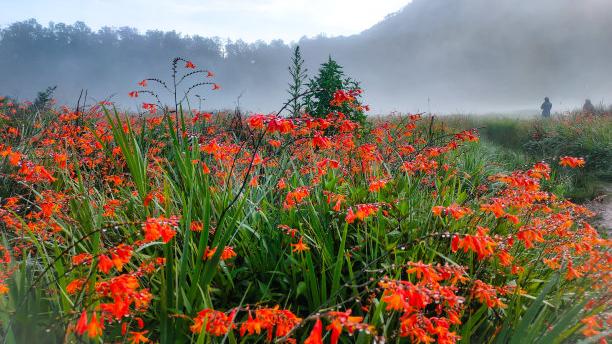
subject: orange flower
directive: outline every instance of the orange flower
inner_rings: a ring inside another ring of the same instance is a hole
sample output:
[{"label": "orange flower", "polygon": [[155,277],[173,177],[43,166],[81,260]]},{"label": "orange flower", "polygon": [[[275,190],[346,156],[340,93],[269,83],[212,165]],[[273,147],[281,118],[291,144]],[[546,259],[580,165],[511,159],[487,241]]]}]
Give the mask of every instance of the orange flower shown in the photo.
[{"label": "orange flower", "polygon": [[589,337],[594,336],[599,334],[600,332],[599,330],[603,327],[601,321],[597,318],[598,317],[594,315],[585,318],[580,321],[585,325],[585,327],[582,331],[582,335]]},{"label": "orange flower", "polygon": [[225,260],[230,259],[237,256],[237,255],[233,249],[233,248],[229,246],[225,246],[221,255],[221,260]]},{"label": "orange flower", "polygon": [[243,322],[243,323],[240,328],[240,336],[244,336],[246,332],[250,335],[256,334],[260,334],[262,329],[262,323],[259,319],[255,318],[255,320],[252,316],[250,312],[249,313],[247,321]]},{"label": "orange flower", "polygon": [[386,303],[387,305],[386,310],[388,311],[392,310],[397,311],[401,311],[405,308],[405,303],[401,294],[396,290],[388,290],[388,295],[382,297],[382,301]]},{"label": "orange flower", "polygon": [[54,156],[54,160],[58,167],[63,169],[66,168],[67,164],[67,155],[65,154],[57,154]]},{"label": "orange flower", "polygon": [[327,330],[331,330],[330,344],[337,344],[340,336],[343,330],[346,329],[348,333],[352,335],[355,330],[362,329],[362,330],[369,329],[370,325],[362,323],[363,317],[350,316],[351,312],[350,309],[344,312],[336,311],[331,311],[327,313],[327,317],[329,318],[331,322],[325,329]]},{"label": "orange flower", "polygon": [[150,341],[145,335],[149,332],[145,330],[146,331],[135,332],[137,331],[130,331],[131,336],[130,341],[130,343],[135,344],[143,343],[147,343]]},{"label": "orange flower", "polygon": [[468,208],[460,206],[456,204],[452,204],[448,207],[440,206],[436,206],[432,207],[432,213],[436,216],[440,216],[450,214],[456,221],[467,215],[472,213],[472,210]]},{"label": "orange flower", "polygon": [[121,205],[121,201],[115,199],[111,199],[103,206],[104,212],[102,215],[106,217],[111,217],[116,215],[115,211],[117,207]]},{"label": "orange flower", "polygon": [[[203,329],[209,334],[217,337],[226,335],[230,329],[236,328],[233,321],[235,311],[230,312],[229,314],[209,309],[204,309],[198,313],[198,315],[193,319],[194,323],[190,328],[193,333],[200,333]],[[205,329],[204,324],[206,324]]]},{"label": "orange flower", "polygon": [[138,91],[132,91],[128,93],[129,97],[133,98],[137,98],[139,95]]},{"label": "orange flower", "polygon": [[167,243],[175,236],[176,232],[174,228],[178,225],[178,218],[174,217],[166,218],[162,216],[158,218],[151,218],[147,219],[143,226],[143,230],[145,233],[145,242],[150,242],[158,240],[160,238],[162,238],[163,242]]},{"label": "orange flower", "polygon": [[351,208],[347,211],[346,220],[347,223],[353,223],[357,219],[363,222],[367,218],[373,215],[378,211],[379,207],[375,204],[360,204],[356,206],[357,210],[356,212],[353,212],[353,209]]},{"label": "orange flower", "polygon": [[497,244],[488,234],[489,229],[483,227],[477,226],[477,233],[474,235],[467,234],[460,238],[456,235],[453,238],[451,242],[451,249],[455,252],[459,249],[463,248],[464,252],[470,250],[477,253],[479,261],[494,254],[494,249]]},{"label": "orange flower", "polygon": [[582,275],[579,271],[574,268],[573,267],[573,263],[570,261],[568,264],[567,268],[567,272],[565,278],[570,281],[574,279],[582,277]]},{"label": "orange flower", "polygon": [[151,113],[155,113],[157,109],[157,106],[155,104],[151,103],[142,103],[142,108],[145,110],[149,111]]},{"label": "orange flower", "polygon": [[87,326],[87,333],[89,338],[95,338],[101,336],[103,332],[104,326],[102,322],[97,320],[97,314],[94,312],[90,321],[88,325]]},{"label": "orange flower", "polygon": [[197,232],[201,232],[203,229],[203,225],[201,222],[197,221],[192,221],[190,227],[191,231]]},{"label": "orange flower", "polygon": [[322,344],[322,323],[319,317],[317,320],[309,336],[304,342],[304,344]]},{"label": "orange flower", "polygon": [[505,212],[502,205],[498,202],[494,202],[491,204],[481,204],[480,209],[483,211],[488,212],[486,211],[493,213],[496,218],[500,218],[500,217],[504,216]]},{"label": "orange flower", "polygon": [[106,255],[100,255],[98,263],[98,267],[100,271],[106,274],[108,274],[113,266],[114,265],[111,259]]},{"label": "orange flower", "polygon": [[291,245],[293,248],[293,250],[291,251],[299,253],[309,250],[309,247],[304,243],[303,242],[303,238],[300,238],[298,242],[295,244],[291,244]]},{"label": "orange flower", "polygon": [[512,262],[513,258],[507,251],[500,251],[496,254],[499,259],[501,265],[504,266],[510,266]]},{"label": "orange flower", "polygon": [[497,296],[497,290],[492,286],[479,280],[475,280],[474,285],[472,289],[472,295],[480,302],[487,305],[490,308],[496,307],[505,308],[506,306]]},{"label": "orange flower", "polygon": [[143,80],[139,82],[138,81],[138,85],[143,86],[141,87],[146,87],[147,85],[147,80],[145,79]]},{"label": "orange flower", "polygon": [[202,162],[202,173],[206,175],[210,174],[210,172],[211,172],[209,167],[208,166],[205,162]]},{"label": "orange flower", "polygon": [[462,141],[475,142],[477,142],[479,139],[475,130],[467,130],[462,132],[455,135],[455,139],[456,138]]},{"label": "orange flower", "polygon": [[543,179],[541,178],[548,180],[550,179],[550,175],[551,169],[549,165],[543,162],[539,162],[534,165],[533,168],[528,171],[528,175],[534,178]]},{"label": "orange flower", "polygon": [[84,283],[85,282],[81,279],[76,279],[72,281],[66,286],[66,292],[71,295],[76,293],[77,291],[81,289]]},{"label": "orange flower", "polygon": [[111,255],[112,261],[117,271],[122,272],[123,266],[129,262],[131,258],[133,250],[132,247],[124,244],[121,244],[114,249],[113,248]]},{"label": "orange flower", "polygon": [[[229,246],[225,246],[220,256],[220,260],[224,261],[232,258],[237,256],[237,255],[233,249],[233,248]],[[206,260],[210,259],[214,256],[216,252],[216,248],[209,249],[208,247],[207,247],[204,253],[204,257],[202,257]]]},{"label": "orange flower", "polygon": [[387,182],[387,180],[377,180],[379,181],[374,181],[370,183],[369,187],[369,191],[373,192],[377,192],[379,191],[386,186]]},{"label": "orange flower", "polygon": [[22,154],[21,154],[18,152],[9,152],[8,155],[9,164],[13,166],[18,166],[22,158]]},{"label": "orange flower", "polygon": [[86,311],[83,311],[80,316],[75,327],[75,332],[79,335],[81,335],[85,333],[87,329],[88,320]]},{"label": "orange flower", "polygon": [[330,103],[331,104],[329,105],[338,107],[343,105],[345,103],[352,103],[355,101],[355,97],[351,91],[338,90],[334,93],[332,101],[331,99]]},{"label": "orange flower", "polygon": [[460,237],[459,236],[455,234],[452,238],[451,243],[451,248],[452,252],[457,252],[459,249],[459,245],[461,241]]},{"label": "orange flower", "polygon": [[72,257],[72,264],[75,265],[89,264],[93,258],[91,254],[87,253],[80,253],[82,254],[78,254]]},{"label": "orange flower", "polygon": [[310,192],[308,188],[306,187],[297,187],[293,192],[289,192],[286,197],[283,207],[286,209],[290,209],[294,207],[298,204],[302,202],[308,196]]},{"label": "orange flower", "polygon": [[263,129],[264,127],[265,116],[261,114],[257,114],[252,116],[247,119],[247,122],[251,128],[256,129]]},{"label": "orange flower", "polygon": [[324,149],[330,148],[332,144],[330,139],[326,137],[324,137],[318,134],[316,134],[312,140],[313,146],[313,147],[317,148]]},{"label": "orange flower", "polygon": [[559,165],[564,166],[570,167],[571,168],[584,167],[586,161],[582,158],[571,157],[569,156],[565,156],[560,158],[560,160]]},{"label": "orange flower", "polygon": [[520,231],[519,231],[516,236],[519,240],[523,241],[526,249],[529,249],[534,247],[533,241],[540,242],[544,242],[545,240],[542,236],[542,234],[540,230],[534,229],[525,229]]},{"label": "orange flower", "polygon": [[282,142],[278,140],[277,140],[272,139],[268,140],[268,143],[273,147],[277,148],[281,146]]},{"label": "orange flower", "polygon": [[335,344],[337,343],[342,332],[343,328],[341,321],[337,319],[333,319],[331,323],[326,327],[326,330],[331,330],[331,335],[330,342],[331,344]]},{"label": "orange flower", "polygon": [[194,69],[197,67],[190,61],[186,61],[185,68]]}]

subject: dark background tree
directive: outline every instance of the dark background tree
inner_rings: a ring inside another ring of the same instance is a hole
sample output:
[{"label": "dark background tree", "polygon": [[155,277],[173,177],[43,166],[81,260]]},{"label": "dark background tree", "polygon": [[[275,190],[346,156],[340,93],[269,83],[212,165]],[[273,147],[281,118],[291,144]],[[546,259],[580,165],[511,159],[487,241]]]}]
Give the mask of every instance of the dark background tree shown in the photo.
[{"label": "dark background tree", "polygon": [[52,105],[51,103],[53,98],[53,94],[57,88],[57,86],[50,86],[45,89],[45,90],[38,92],[38,93],[35,99],[32,104],[32,106],[36,109],[40,111],[42,111],[48,108]]},{"label": "dark background tree", "polygon": [[297,45],[294,50],[291,60],[291,65],[288,67],[291,80],[287,91],[289,95],[290,103],[288,109],[293,117],[297,117],[301,115],[303,104],[302,98],[301,96],[304,91],[304,87],[307,79],[307,69],[304,65],[305,62],[301,55],[300,47]]},{"label": "dark background tree", "polygon": [[352,92],[360,90],[359,83],[349,77],[346,77],[340,65],[334,60],[330,56],[327,62],[323,63],[320,68],[317,76],[308,81],[308,87],[310,92],[305,99],[305,109],[307,113],[314,117],[324,118],[333,113],[338,112],[342,113],[352,120],[362,122],[365,120],[365,115],[361,109],[355,109],[361,106],[360,95],[356,95],[355,103],[350,104],[345,102],[340,105],[333,105],[332,102],[335,92],[341,90],[353,93]]}]

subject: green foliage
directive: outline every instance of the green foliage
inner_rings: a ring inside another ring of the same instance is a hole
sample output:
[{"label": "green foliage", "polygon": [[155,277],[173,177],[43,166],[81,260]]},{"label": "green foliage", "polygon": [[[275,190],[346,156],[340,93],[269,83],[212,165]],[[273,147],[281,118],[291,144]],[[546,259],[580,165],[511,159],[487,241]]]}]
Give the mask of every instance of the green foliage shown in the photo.
[{"label": "green foliage", "polygon": [[349,77],[345,77],[342,67],[334,60],[330,56],[327,62],[321,65],[318,75],[314,78],[310,79],[307,85],[311,93],[305,97],[306,112],[312,116],[322,118],[333,112],[341,112],[350,119],[361,123],[365,123],[366,117],[362,109],[360,108],[361,102],[358,95],[354,104],[349,104],[345,103],[340,106],[335,106],[330,104],[334,97],[334,93],[339,90],[350,91],[356,91],[361,89],[358,82]]}]

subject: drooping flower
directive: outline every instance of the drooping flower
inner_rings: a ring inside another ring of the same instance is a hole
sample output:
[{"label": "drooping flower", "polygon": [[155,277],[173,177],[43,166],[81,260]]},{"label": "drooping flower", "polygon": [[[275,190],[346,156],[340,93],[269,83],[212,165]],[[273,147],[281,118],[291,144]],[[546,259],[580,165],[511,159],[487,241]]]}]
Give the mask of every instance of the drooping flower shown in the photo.
[{"label": "drooping flower", "polygon": [[319,317],[317,319],[313,328],[309,336],[304,342],[304,344],[322,344],[322,323]]},{"label": "drooping flower", "polygon": [[130,343],[133,344],[147,343],[151,340],[145,336],[149,332],[146,330],[144,331],[130,331],[131,336],[130,339]]},{"label": "drooping flower", "polygon": [[[237,256],[237,255],[234,250],[231,246],[225,246],[220,256],[220,260],[224,261],[232,258]],[[210,259],[215,255],[217,247],[210,249],[207,247],[204,253],[204,259],[206,260]]]},{"label": "drooping flower", "polygon": [[230,330],[236,327],[233,321],[235,310],[228,314],[218,311],[210,309],[204,309],[198,313],[198,315],[193,319],[194,323],[190,328],[193,333],[200,333],[203,329],[210,335],[218,337],[226,335]]},{"label": "drooping flower", "polygon": [[586,327],[582,330],[582,334],[587,337],[591,337],[597,335],[601,333],[600,328],[601,330],[603,326],[601,321],[600,320],[596,315],[594,315],[582,319],[581,321],[585,326]]},{"label": "drooping flower", "polygon": [[151,242],[162,238],[163,242],[167,243],[175,236],[176,232],[175,228],[178,223],[178,218],[174,217],[166,218],[162,216],[158,218],[151,218],[147,219],[143,226],[143,230],[145,234],[145,242]]},{"label": "drooping flower", "polygon": [[75,327],[75,331],[78,335],[82,335],[87,331],[88,323],[87,314],[85,310],[83,310],[78,320]]},{"label": "drooping flower", "polygon": [[289,209],[294,208],[297,204],[302,203],[305,198],[309,196],[310,190],[306,187],[298,187],[293,191],[288,193],[283,204],[284,209]]},{"label": "drooping flower", "polygon": [[367,218],[373,215],[378,211],[379,207],[377,204],[360,204],[356,206],[357,211],[355,213],[351,207],[347,212],[346,219],[346,223],[353,223],[357,219],[363,222]]},{"label": "drooping flower", "polygon": [[251,312],[249,312],[248,319],[244,322],[242,324],[240,328],[240,336],[244,336],[246,334],[252,335],[256,334],[260,334],[262,329],[262,321],[256,318],[253,318]]},{"label": "drooping flower", "polygon": [[435,206],[432,208],[432,212],[435,216],[450,215],[456,220],[460,219],[467,215],[472,213],[472,210],[468,208],[460,206],[456,204],[452,204],[448,207],[440,206]]},{"label": "drooping flower", "polygon": [[474,297],[480,302],[487,305],[487,307],[492,308],[497,307],[504,308],[507,306],[498,298],[496,289],[492,286],[480,280],[475,280],[474,285],[471,292]]},{"label": "drooping flower", "polygon": [[106,274],[108,274],[114,265],[111,259],[106,255],[100,255],[98,261],[98,267],[100,271]]},{"label": "drooping flower", "polygon": [[98,320],[97,316],[98,315],[94,312],[90,321],[87,326],[87,333],[89,338],[96,338],[102,335],[104,327],[104,326],[103,322]]},{"label": "drooping flower", "polygon": [[558,163],[562,166],[566,166],[568,167],[575,168],[584,167],[586,161],[582,158],[572,157],[568,156],[565,156],[560,158],[560,162]]},{"label": "drooping flower", "polygon": [[386,180],[378,180],[376,181],[372,181],[369,185],[369,191],[373,192],[377,192],[381,190],[381,189],[385,187],[388,181]]},{"label": "drooping flower", "polygon": [[389,290],[387,295],[382,297],[382,301],[386,303],[387,305],[386,310],[388,311],[392,310],[397,311],[402,311],[404,308],[405,304],[404,300],[402,296],[399,292],[398,290]]}]

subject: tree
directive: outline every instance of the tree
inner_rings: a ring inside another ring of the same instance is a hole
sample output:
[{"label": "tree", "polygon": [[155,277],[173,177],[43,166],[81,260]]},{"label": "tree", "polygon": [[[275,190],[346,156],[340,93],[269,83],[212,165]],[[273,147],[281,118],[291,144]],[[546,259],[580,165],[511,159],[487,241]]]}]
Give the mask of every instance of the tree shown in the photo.
[{"label": "tree", "polygon": [[304,66],[304,61],[301,55],[299,44],[294,50],[291,62],[292,63],[288,68],[291,77],[291,81],[289,84],[289,88],[287,91],[290,97],[289,110],[292,116],[296,117],[300,116],[303,105],[300,95],[302,94],[307,78],[307,70]]},{"label": "tree", "polygon": [[36,98],[33,103],[32,106],[36,109],[40,111],[42,111],[46,110],[51,103],[53,95],[57,87],[58,86],[49,86],[51,87],[47,87],[44,91],[39,91]]},{"label": "tree", "polygon": [[[321,65],[318,75],[309,81],[307,86],[310,92],[305,99],[306,112],[314,117],[326,117],[329,113],[340,112],[352,120],[364,123],[366,118],[361,104],[359,83],[349,77],[345,77],[342,67],[334,60],[330,56],[327,62]],[[332,102],[337,91],[345,91],[356,97],[352,103],[344,103],[333,105]]]}]

